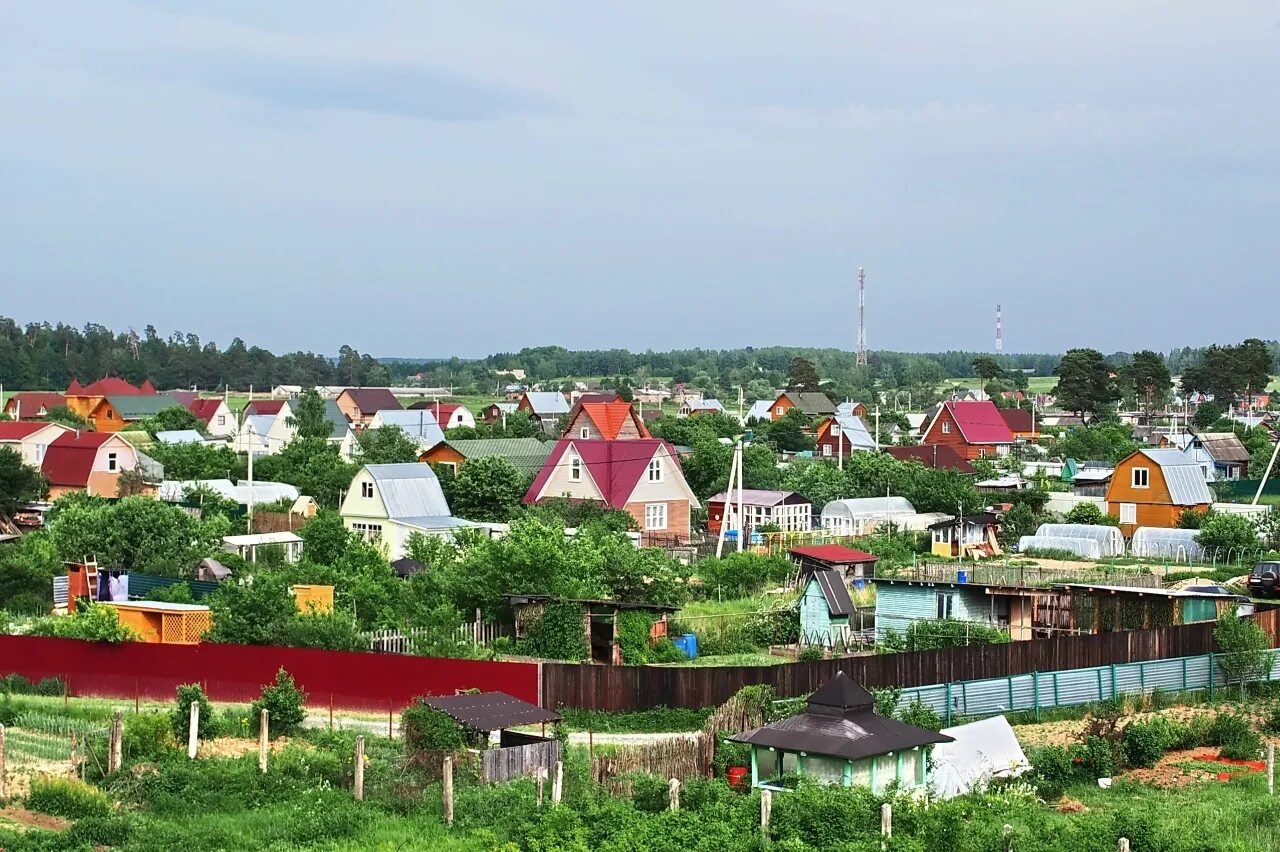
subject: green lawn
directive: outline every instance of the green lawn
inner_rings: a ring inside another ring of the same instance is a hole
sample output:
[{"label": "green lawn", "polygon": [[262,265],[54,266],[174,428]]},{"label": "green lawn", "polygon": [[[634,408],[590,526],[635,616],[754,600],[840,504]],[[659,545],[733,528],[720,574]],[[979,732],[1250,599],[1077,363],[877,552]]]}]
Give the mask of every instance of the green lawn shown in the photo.
[{"label": "green lawn", "polygon": [[791,658],[760,653],[741,653],[710,656],[700,656],[692,660],[687,660],[672,665],[683,667],[720,667],[743,666],[771,666],[795,661]]}]

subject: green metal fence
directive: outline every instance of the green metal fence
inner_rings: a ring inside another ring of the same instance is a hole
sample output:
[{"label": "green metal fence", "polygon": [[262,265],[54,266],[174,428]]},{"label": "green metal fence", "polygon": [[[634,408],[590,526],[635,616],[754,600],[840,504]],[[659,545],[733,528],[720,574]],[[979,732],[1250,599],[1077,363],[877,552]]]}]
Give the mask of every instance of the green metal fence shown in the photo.
[{"label": "green metal fence", "polygon": [[[1033,711],[1038,715],[1041,710],[1094,703],[1123,694],[1143,694],[1159,689],[1169,692],[1207,690],[1210,696],[1229,683],[1221,667],[1223,654],[1211,654],[1079,669],[1032,673],[1008,677],[947,683],[903,689],[899,707],[919,701],[933,708],[950,725],[958,718],[993,715],[1021,711]],[[1280,649],[1270,651],[1270,665],[1261,680],[1280,680]]]}]

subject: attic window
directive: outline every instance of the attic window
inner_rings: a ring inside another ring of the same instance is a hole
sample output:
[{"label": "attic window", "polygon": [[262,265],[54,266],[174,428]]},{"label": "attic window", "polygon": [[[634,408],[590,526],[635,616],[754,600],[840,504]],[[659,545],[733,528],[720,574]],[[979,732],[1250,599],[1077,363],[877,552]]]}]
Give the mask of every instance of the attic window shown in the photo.
[{"label": "attic window", "polygon": [[582,464],[580,459],[575,457],[570,461],[569,475],[569,479],[574,482],[581,481],[582,477]]},{"label": "attic window", "polygon": [[648,465],[648,481],[653,482],[662,482],[662,460],[658,458],[653,458]]},{"label": "attic window", "polygon": [[107,470],[113,472],[118,469],[118,458],[116,453],[112,452],[107,454]]},{"label": "attic window", "polygon": [[830,429],[830,433],[832,437],[839,437],[841,434],[841,427],[837,424],[832,424]]},{"label": "attic window", "polygon": [[590,435],[590,431],[589,427],[582,427],[580,430],[580,438],[585,439],[589,439]]},{"label": "attic window", "polygon": [[1135,467],[1132,471],[1132,487],[1137,488],[1149,488],[1149,469],[1144,467]]},{"label": "attic window", "polygon": [[782,416],[785,412],[785,408],[782,406],[778,406],[775,408],[775,412],[778,416]]},{"label": "attic window", "polygon": [[372,482],[361,482],[361,494],[362,498],[372,498],[374,495],[374,486]]},{"label": "attic window", "polygon": [[942,434],[949,434],[951,430],[951,425],[949,421],[944,421],[942,424]]}]

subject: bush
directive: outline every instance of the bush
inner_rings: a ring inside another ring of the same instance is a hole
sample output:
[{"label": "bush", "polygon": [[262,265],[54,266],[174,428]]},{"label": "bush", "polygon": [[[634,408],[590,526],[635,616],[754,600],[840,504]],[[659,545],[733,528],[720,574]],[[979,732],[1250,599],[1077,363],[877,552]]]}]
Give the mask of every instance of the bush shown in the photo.
[{"label": "bush", "polygon": [[904,710],[897,714],[897,719],[903,723],[933,731],[940,731],[944,724],[942,717],[928,704],[916,699],[911,702]]},{"label": "bush", "polygon": [[29,635],[97,641],[116,644],[131,641],[140,641],[141,637],[137,632],[121,623],[115,608],[103,605],[80,602],[73,614],[65,616],[47,616],[36,621],[28,631]]},{"label": "bush", "polygon": [[714,774],[716,778],[725,778],[729,767],[751,766],[751,748],[748,744],[729,742],[727,738],[734,735],[733,732],[719,732],[716,736],[713,762]]},{"label": "bush", "polygon": [[71,829],[66,835],[70,845],[76,848],[84,846],[96,849],[107,847],[123,848],[133,836],[134,825],[130,818],[122,814],[112,814],[107,816],[92,816],[76,820]]},{"label": "bush", "polygon": [[32,780],[26,803],[28,809],[42,813],[73,820],[108,817],[112,810],[111,802],[103,791],[77,780],[36,775]]},{"label": "bush", "polygon": [[168,715],[158,712],[149,712],[125,716],[122,743],[122,758],[128,762],[159,761],[176,747],[172,720]]},{"label": "bush", "polygon": [[486,735],[463,727],[446,714],[421,702],[418,698],[401,712],[401,730],[407,752],[455,752],[480,743]]},{"label": "bush", "polygon": [[1082,779],[1077,765],[1074,761],[1076,757],[1068,749],[1056,746],[1048,746],[1032,750],[1028,756],[1033,769],[1026,777],[1043,800],[1052,801],[1059,799],[1070,785]]},{"label": "bush", "polygon": [[1079,758],[1078,764],[1083,771],[1093,778],[1112,777],[1116,771],[1116,764],[1115,753],[1110,742],[1105,738],[1098,736],[1086,736],[1083,743],[1073,748],[1073,759]]},{"label": "bush", "polygon": [[177,688],[177,706],[170,713],[171,727],[177,743],[184,744],[188,742],[190,721],[190,709],[193,704],[199,704],[198,728],[197,735],[198,739],[209,739],[218,735],[218,727],[211,703],[199,684],[183,684]]},{"label": "bush", "polygon": [[659,706],[647,710],[615,713],[604,711],[561,707],[556,710],[564,718],[564,724],[573,729],[613,733],[685,732],[701,730],[715,708],[689,709]]},{"label": "bush", "polygon": [[1172,738],[1168,725],[1163,718],[1158,717],[1146,722],[1134,722],[1125,727],[1122,740],[1126,761],[1130,767],[1148,768],[1154,766],[1163,755]]},{"label": "bush", "polygon": [[283,667],[277,673],[274,683],[264,687],[258,700],[251,705],[251,724],[255,726],[259,724],[262,709],[269,711],[268,724],[269,734],[274,737],[295,731],[304,721],[306,714],[305,706],[306,693],[295,686],[293,679]]},{"label": "bush", "polygon": [[549,603],[539,618],[528,626],[525,638],[516,644],[518,653],[547,658],[576,661],[588,659],[589,651],[583,634],[582,613],[580,605],[572,602]]},{"label": "bush", "polygon": [[1228,713],[1220,713],[1214,719],[1209,729],[1206,744],[1219,746],[1221,757],[1240,760],[1252,760],[1257,759],[1261,744],[1261,738],[1253,729],[1248,719],[1242,716]]},{"label": "bush", "polygon": [[688,659],[684,651],[677,647],[669,637],[663,637],[655,642],[649,649],[647,656],[649,663],[675,663],[682,662]]},{"label": "bush", "polygon": [[1268,733],[1280,733],[1280,705],[1275,705],[1270,712],[1265,723],[1264,728]]},{"label": "bush", "polygon": [[803,648],[797,655],[797,660],[801,662],[806,662],[819,661],[825,659],[825,652],[823,648],[814,646]]}]

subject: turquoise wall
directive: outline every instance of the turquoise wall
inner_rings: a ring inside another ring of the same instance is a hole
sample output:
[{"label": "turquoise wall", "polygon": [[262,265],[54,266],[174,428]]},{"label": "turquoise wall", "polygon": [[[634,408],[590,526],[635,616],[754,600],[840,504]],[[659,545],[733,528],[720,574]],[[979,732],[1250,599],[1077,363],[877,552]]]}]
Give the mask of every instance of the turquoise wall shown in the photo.
[{"label": "turquoise wall", "polygon": [[900,634],[904,634],[912,621],[921,619],[936,620],[938,612],[937,598],[939,594],[954,594],[951,617],[958,620],[995,624],[991,609],[991,599],[980,588],[960,586],[930,586],[876,583],[876,598],[875,625],[877,638],[883,638],[887,629],[891,628]]},{"label": "turquoise wall", "polygon": [[800,621],[802,641],[811,644],[828,644],[826,637],[830,637],[830,630],[833,624],[848,625],[848,617],[841,617],[833,620],[830,615],[826,601],[819,584],[816,580],[810,580],[800,601]]}]

